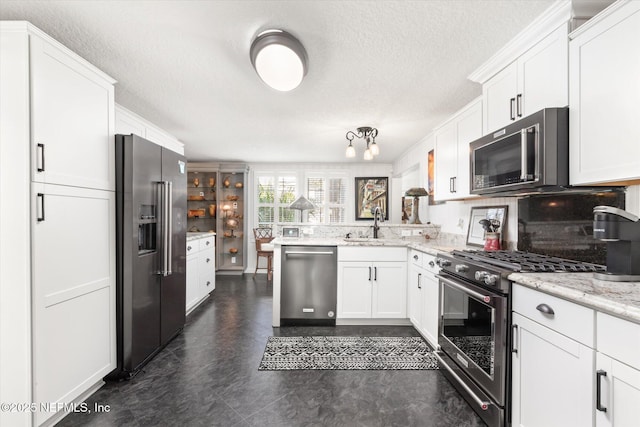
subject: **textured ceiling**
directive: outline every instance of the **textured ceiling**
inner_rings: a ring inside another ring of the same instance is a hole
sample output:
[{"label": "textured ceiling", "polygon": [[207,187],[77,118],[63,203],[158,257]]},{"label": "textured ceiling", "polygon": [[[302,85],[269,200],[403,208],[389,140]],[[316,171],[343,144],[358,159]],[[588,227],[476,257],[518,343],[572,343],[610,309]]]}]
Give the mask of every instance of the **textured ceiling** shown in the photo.
[{"label": "textured ceiling", "polygon": [[[346,132],[360,126],[378,127],[381,153],[374,161],[389,163],[431,131],[441,121],[481,93],[481,87],[465,78],[550,5],[552,0],[306,1],[27,1],[3,0],[0,4],[0,20],[28,20],[117,80],[115,101],[156,124],[184,142],[188,160],[232,160],[252,162],[360,162],[364,143],[358,142],[356,159],[345,160]],[[282,28],[292,33],[305,45],[309,58],[309,72],[300,87],[285,94],[264,86],[251,67],[248,50],[254,35],[268,28]]]}]

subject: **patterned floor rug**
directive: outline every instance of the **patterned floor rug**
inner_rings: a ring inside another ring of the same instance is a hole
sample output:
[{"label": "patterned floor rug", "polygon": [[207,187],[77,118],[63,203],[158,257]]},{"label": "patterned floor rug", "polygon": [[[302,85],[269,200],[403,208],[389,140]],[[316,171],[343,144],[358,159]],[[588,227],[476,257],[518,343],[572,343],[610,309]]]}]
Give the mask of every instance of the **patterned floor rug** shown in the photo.
[{"label": "patterned floor rug", "polygon": [[421,337],[351,337],[311,336],[309,337],[269,337],[263,357],[258,370],[419,370],[438,369],[437,361],[431,349]]}]

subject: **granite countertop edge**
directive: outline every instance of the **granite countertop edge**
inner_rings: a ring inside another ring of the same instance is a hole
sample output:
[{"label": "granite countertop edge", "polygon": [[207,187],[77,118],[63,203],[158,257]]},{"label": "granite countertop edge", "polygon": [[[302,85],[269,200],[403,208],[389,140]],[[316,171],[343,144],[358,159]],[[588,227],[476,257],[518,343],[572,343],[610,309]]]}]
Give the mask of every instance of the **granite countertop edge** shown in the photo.
[{"label": "granite countertop edge", "polygon": [[450,252],[455,249],[464,249],[467,247],[455,247],[439,241],[437,239],[426,241],[407,240],[397,239],[368,239],[364,240],[356,238],[352,240],[341,238],[290,238],[278,237],[272,241],[276,248],[280,246],[296,245],[303,246],[331,246],[354,247],[406,247],[427,253],[436,256],[442,253]]},{"label": "granite countertop edge", "polygon": [[216,232],[187,232],[186,235],[186,240],[188,241],[197,240],[203,238],[212,237],[216,236]]},{"label": "granite countertop edge", "polygon": [[640,282],[613,282],[600,280],[593,278],[593,273],[512,273],[507,278],[521,285],[553,295],[604,313],[640,324]]}]

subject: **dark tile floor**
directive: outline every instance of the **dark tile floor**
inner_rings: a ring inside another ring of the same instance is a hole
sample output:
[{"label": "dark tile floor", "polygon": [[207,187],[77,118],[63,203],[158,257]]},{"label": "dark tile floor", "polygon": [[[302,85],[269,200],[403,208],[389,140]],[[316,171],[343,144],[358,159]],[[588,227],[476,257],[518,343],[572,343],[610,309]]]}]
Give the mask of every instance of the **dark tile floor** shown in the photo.
[{"label": "dark tile floor", "polygon": [[62,420],[59,426],[346,426],[423,426],[452,427],[484,425],[439,371],[257,371],[268,336],[274,335],[287,336],[312,335],[413,336],[419,334],[411,327],[301,327],[271,328],[272,287],[263,274],[254,281],[248,276],[218,276],[216,288],[211,297],[189,316],[184,331],[147,365],[141,373],[128,382],[108,383],[87,400],[90,410],[95,404],[110,405],[109,413],[73,413]]}]

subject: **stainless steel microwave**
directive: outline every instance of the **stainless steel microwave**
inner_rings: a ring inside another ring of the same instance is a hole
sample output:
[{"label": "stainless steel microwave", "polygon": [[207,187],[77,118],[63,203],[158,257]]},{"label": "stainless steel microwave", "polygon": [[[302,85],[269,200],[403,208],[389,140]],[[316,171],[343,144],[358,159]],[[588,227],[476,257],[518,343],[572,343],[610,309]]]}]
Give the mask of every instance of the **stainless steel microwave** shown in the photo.
[{"label": "stainless steel microwave", "polygon": [[568,186],[569,172],[568,145],[568,107],[562,108],[547,108],[517,121],[504,128],[478,139],[470,144],[470,157],[471,193],[483,195],[502,195],[546,191],[555,188]]}]

